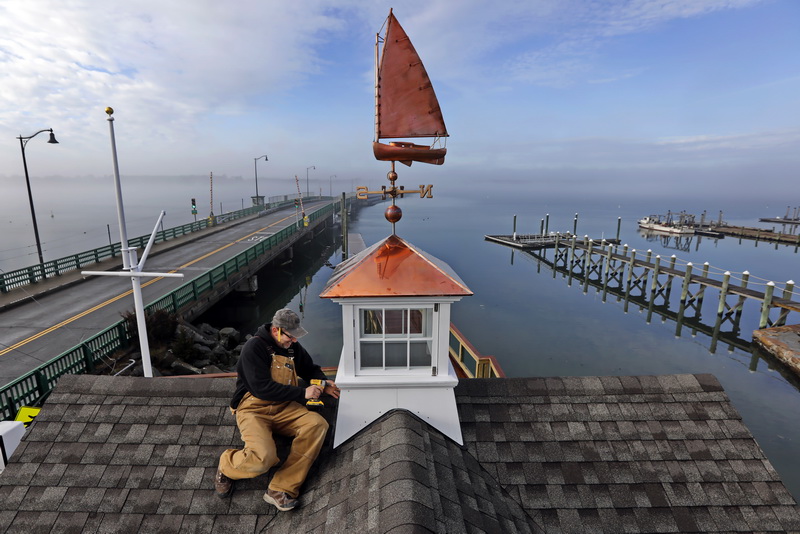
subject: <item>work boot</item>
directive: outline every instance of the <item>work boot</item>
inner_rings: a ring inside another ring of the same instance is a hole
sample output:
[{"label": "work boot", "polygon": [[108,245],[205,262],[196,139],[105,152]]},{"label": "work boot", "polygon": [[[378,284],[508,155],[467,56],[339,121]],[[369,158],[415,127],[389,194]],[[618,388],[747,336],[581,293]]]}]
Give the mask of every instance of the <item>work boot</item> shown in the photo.
[{"label": "work boot", "polygon": [[233,480],[226,476],[218,469],[215,479],[215,488],[217,496],[221,498],[226,498],[231,496],[233,489]]},{"label": "work boot", "polygon": [[299,500],[293,498],[284,492],[271,490],[268,490],[264,495],[264,501],[273,505],[280,511],[289,511],[297,507],[299,503]]}]

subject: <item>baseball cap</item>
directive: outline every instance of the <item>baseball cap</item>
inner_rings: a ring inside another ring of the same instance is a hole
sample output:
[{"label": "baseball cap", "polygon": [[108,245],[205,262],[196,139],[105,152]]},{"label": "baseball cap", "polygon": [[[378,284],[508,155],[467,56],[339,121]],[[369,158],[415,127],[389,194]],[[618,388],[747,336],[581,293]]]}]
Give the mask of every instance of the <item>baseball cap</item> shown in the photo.
[{"label": "baseball cap", "polygon": [[272,320],[272,326],[280,328],[294,338],[298,339],[304,336],[308,333],[300,324],[300,319],[295,312],[287,308],[283,308],[276,312]]}]

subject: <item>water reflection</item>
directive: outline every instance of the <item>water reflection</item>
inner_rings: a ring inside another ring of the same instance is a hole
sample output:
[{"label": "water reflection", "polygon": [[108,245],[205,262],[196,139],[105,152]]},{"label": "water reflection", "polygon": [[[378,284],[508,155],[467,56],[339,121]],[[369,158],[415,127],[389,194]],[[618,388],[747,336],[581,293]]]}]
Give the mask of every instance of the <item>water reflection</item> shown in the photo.
[{"label": "water reflection", "polygon": [[[708,338],[708,349],[711,354],[716,354],[719,345],[727,346],[727,350],[732,353],[735,349],[752,354],[749,370],[755,372],[761,359],[772,369],[776,366],[790,376],[794,375],[774,358],[769,357],[753,343],[751,336],[742,337],[742,323],[744,297],[739,296],[735,304],[721,303],[719,312],[703,319],[703,303],[705,299],[705,285],[693,294],[680,291],[682,278],[667,275],[665,280],[653,279],[649,281],[646,272],[639,276],[625,276],[624,269],[613,269],[599,261],[567,261],[566,249],[549,253],[554,258],[548,259],[548,249],[536,250],[526,250],[520,253],[537,264],[537,273],[541,274],[543,266],[551,272],[554,279],[559,277],[569,285],[582,288],[584,294],[588,294],[591,286],[604,304],[610,298],[621,304],[624,314],[634,309],[645,315],[647,324],[659,318],[663,324],[669,321],[675,323],[675,337],[680,339],[687,331],[694,339],[700,334]],[[677,279],[680,298],[672,294],[673,282]],[[789,382],[796,385],[799,381],[795,378]],[[510,258],[513,266],[514,250]]]}]

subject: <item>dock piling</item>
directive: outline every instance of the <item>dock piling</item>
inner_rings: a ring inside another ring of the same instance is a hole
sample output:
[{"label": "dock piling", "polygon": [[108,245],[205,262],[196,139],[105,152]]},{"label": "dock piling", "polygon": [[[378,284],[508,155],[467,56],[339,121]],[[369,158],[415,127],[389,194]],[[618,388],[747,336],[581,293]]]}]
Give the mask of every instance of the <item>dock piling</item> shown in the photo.
[{"label": "dock piling", "polygon": [[761,316],[759,323],[759,329],[765,328],[769,322],[769,313],[771,306],[775,284],[771,281],[766,284],[764,298],[762,304]]},{"label": "dock piling", "polygon": [[517,237],[517,217],[516,213],[513,217],[513,240],[516,241]]},{"label": "dock piling", "polygon": [[689,285],[691,280],[691,276],[693,265],[690,261],[686,266],[686,269],[682,286],[680,300],[682,304],[686,301],[688,294]]},{"label": "dock piling", "polygon": [[720,290],[719,304],[718,306],[717,315],[720,316],[722,315],[725,309],[727,296],[731,273],[728,271],[726,271],[723,276],[722,286]]}]

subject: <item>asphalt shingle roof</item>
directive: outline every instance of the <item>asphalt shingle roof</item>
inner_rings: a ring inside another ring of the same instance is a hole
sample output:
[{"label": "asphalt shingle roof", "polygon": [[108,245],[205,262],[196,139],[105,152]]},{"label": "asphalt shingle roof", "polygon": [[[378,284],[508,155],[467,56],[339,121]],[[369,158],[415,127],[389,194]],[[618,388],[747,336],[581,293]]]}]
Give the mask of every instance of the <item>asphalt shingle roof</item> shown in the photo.
[{"label": "asphalt shingle roof", "polygon": [[154,379],[68,375],[62,378],[0,477],[0,532],[263,532],[641,532],[800,531],[800,516],[795,502],[745,426],[716,379],[710,375],[616,377],[479,379],[461,381],[455,391],[466,445],[459,446],[409,412],[391,411],[336,449],[324,451],[306,481],[299,510],[280,514],[262,500],[269,475],[237,482],[232,499],[217,499],[212,484],[220,452],[241,445],[233,417],[226,407],[234,386],[233,379]]}]

